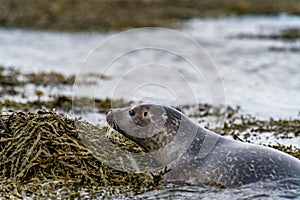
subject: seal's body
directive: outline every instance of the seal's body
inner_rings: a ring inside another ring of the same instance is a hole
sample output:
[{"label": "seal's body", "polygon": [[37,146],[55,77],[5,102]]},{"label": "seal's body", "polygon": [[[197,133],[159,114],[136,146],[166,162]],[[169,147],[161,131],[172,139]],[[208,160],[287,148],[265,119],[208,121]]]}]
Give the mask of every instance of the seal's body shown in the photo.
[{"label": "seal's body", "polygon": [[184,181],[201,184],[223,187],[233,187],[255,182],[277,180],[288,178],[300,178],[300,161],[293,157],[280,151],[271,148],[232,140],[221,136],[215,133],[201,127],[191,121],[179,111],[169,107],[148,104],[120,110],[113,110],[107,116],[107,120],[110,125],[126,137],[134,141],[148,152],[156,152],[157,160],[168,165],[171,170],[165,177],[166,181]]},{"label": "seal's body", "polygon": [[[201,156],[195,152],[199,152],[201,147],[201,143],[196,141],[186,153],[169,166],[172,170],[166,175],[166,179],[170,181],[181,180],[187,180],[193,183],[198,183],[215,186],[224,187],[233,187],[255,182],[260,181],[278,180],[288,178],[300,178],[300,161],[297,159],[289,155],[278,150],[266,147],[233,140],[219,136],[218,140],[212,150],[207,155]],[[213,134],[200,128],[197,137],[202,137],[203,134]]]}]

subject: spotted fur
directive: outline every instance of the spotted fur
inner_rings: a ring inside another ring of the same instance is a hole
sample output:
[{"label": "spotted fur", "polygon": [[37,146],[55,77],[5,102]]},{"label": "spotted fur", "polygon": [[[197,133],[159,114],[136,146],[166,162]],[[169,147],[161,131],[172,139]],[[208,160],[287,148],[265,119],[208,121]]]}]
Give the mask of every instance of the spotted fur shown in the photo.
[{"label": "spotted fur", "polygon": [[[174,142],[175,136],[179,133],[187,138],[196,130],[195,136],[188,149],[177,159],[167,165],[172,169],[166,176],[166,181],[187,181],[193,183],[222,187],[234,187],[259,181],[269,181],[287,178],[300,178],[300,161],[293,157],[280,151],[263,146],[239,142],[221,136],[203,128],[195,124],[180,112],[172,108],[161,106],[147,104],[149,105],[141,105],[131,108],[111,111],[107,116],[107,120],[110,125],[125,136],[134,141],[148,152],[157,151],[164,148],[170,143]],[[180,138],[177,145],[185,145],[190,144]],[[116,120],[114,116],[119,116],[120,120]],[[161,154],[158,160],[164,159]],[[161,126],[154,125],[161,123]],[[144,135],[140,132],[143,131]]]}]

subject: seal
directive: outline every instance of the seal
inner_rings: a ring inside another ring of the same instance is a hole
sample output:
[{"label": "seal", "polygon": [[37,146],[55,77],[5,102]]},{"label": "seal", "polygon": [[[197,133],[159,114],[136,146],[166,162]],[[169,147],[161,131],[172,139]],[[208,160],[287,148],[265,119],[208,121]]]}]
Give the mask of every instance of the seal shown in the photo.
[{"label": "seal", "polygon": [[173,108],[159,105],[149,104],[142,104],[132,108],[118,109],[112,110],[108,113],[106,118],[108,123],[111,127],[139,145],[147,152],[156,152],[157,160],[172,170],[164,176],[165,181],[180,181],[189,182],[194,184],[207,185],[227,188],[239,186],[260,181],[272,181],[289,178],[300,178],[300,161],[294,157],[275,149],[259,145],[251,144],[227,138],[206,129],[193,122],[181,112]]}]

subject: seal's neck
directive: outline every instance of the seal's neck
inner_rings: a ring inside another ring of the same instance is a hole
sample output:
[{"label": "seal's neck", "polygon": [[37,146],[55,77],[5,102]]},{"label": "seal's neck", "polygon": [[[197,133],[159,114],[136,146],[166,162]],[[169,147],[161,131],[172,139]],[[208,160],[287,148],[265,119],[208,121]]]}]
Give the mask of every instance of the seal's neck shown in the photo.
[{"label": "seal's neck", "polygon": [[192,155],[196,156],[198,158],[203,158],[209,154],[215,147],[218,141],[220,141],[221,136],[207,129],[198,126],[198,129],[197,134],[193,142],[190,146],[188,150],[189,154]]},{"label": "seal's neck", "polygon": [[198,158],[202,159],[212,151],[220,137],[219,135],[215,133],[201,127],[197,124],[188,119],[187,117],[183,116],[181,119],[179,128],[177,130],[176,134],[169,138],[168,143],[161,146],[161,148],[150,151],[153,155],[157,162],[164,166],[168,165],[173,162],[175,162],[179,157],[184,156]]}]

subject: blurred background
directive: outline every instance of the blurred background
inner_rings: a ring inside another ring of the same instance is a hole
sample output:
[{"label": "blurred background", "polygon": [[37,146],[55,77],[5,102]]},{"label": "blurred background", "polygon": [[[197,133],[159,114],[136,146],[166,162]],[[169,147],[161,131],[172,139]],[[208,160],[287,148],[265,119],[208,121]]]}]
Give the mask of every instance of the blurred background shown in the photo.
[{"label": "blurred background", "polygon": [[[63,76],[75,76],[90,51],[103,41],[119,31],[140,27],[163,27],[175,29],[189,36],[202,45],[218,67],[224,86],[227,105],[241,106],[245,111],[261,117],[290,118],[299,117],[300,103],[300,55],[300,1],[296,0],[196,0],[89,0],[85,1],[67,0],[0,0],[0,64],[4,69],[13,68],[20,71],[18,80],[33,83],[32,76],[21,77],[28,74],[53,71],[59,73]],[[36,91],[42,91],[44,95],[39,96],[43,99],[48,100],[48,96],[72,95],[72,86],[60,90],[53,86],[45,88],[39,85],[26,85],[27,89],[5,95],[6,79],[2,84],[2,100],[11,99],[24,102],[30,99],[36,99]],[[133,66],[138,60],[142,62],[155,54],[141,56],[137,54],[119,64],[125,66]],[[143,100],[148,95],[154,97],[163,96],[152,89],[143,91],[135,100]],[[108,92],[112,86],[107,78],[107,87],[97,94],[99,98],[110,98]],[[175,100],[168,97],[158,101],[167,104],[176,104]],[[196,100],[200,103],[214,103],[203,95]],[[169,65],[181,65],[174,58],[165,58]],[[185,44],[178,41],[173,41],[179,48],[188,48]],[[114,47],[104,49],[107,55],[115,51]],[[123,85],[130,84],[138,84],[129,78]],[[143,37],[134,41],[141,44],[145,42]],[[117,68],[110,74],[112,79],[119,69]],[[96,66],[90,73],[100,73]],[[126,41],[122,44],[130,46],[132,41]],[[177,81],[167,77],[166,82]],[[192,83],[196,89],[198,81]],[[38,78],[38,82],[46,81]],[[184,103],[190,103],[187,98]],[[35,77],[48,77],[36,75]],[[90,76],[87,80],[94,79]],[[165,35],[162,40],[169,36]],[[188,68],[182,67],[183,71]],[[51,82],[52,78],[46,83]]]},{"label": "blurred background", "polygon": [[149,0],[91,0],[84,1],[70,0],[26,0],[22,1],[14,0],[0,0],[0,25],[6,27],[19,27],[35,29],[45,29],[75,31],[107,31],[117,29],[123,29],[135,27],[155,26],[164,27],[178,27],[183,20],[199,17],[216,17],[234,15],[257,14],[272,15],[281,13],[296,14],[300,14],[300,2],[296,0],[254,0],[250,1],[246,0]]}]

